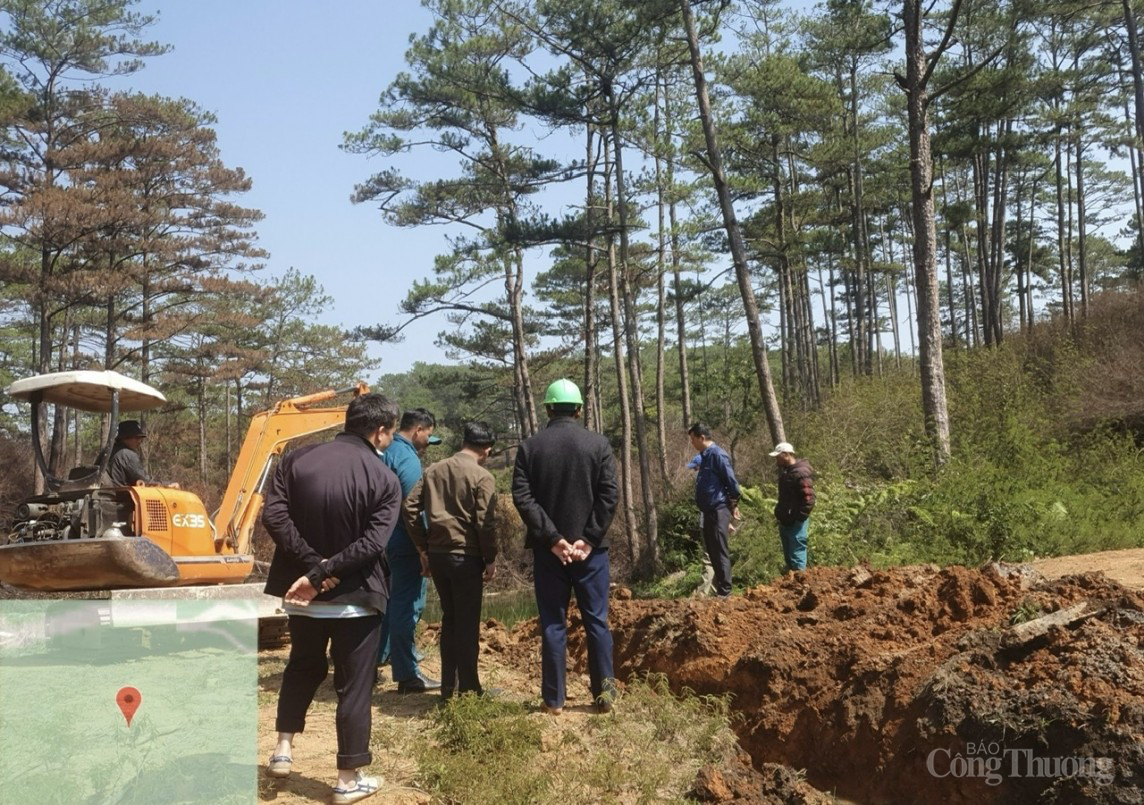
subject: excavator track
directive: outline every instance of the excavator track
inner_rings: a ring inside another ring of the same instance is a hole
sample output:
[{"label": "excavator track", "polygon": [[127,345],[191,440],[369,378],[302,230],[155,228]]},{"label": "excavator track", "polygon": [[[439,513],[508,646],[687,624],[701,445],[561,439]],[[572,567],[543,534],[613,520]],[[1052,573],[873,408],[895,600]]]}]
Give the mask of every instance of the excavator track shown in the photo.
[{"label": "excavator track", "polygon": [[119,588],[149,588],[176,585],[180,579],[180,571],[173,558],[146,537],[123,537],[111,539],[97,538],[70,540],[46,540],[11,544],[0,547],[0,579],[13,586],[36,591],[65,591]]}]

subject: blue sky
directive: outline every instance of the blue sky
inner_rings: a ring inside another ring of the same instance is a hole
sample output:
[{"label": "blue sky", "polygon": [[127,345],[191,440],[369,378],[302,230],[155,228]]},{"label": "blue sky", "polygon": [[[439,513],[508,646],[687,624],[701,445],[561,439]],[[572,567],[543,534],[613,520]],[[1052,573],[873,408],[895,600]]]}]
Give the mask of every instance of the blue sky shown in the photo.
[{"label": "blue sky", "polygon": [[[376,209],[348,201],[354,185],[382,167],[382,162],[339,151],[343,132],[363,127],[382,92],[403,66],[410,33],[425,33],[431,18],[416,0],[335,0],[329,3],[261,0],[143,0],[135,8],[142,13],[158,13],[158,23],[149,29],[149,39],[173,46],[171,53],[148,60],[144,69],[132,76],[105,82],[109,87],[189,98],[218,117],[216,129],[223,159],[228,166],[244,168],[254,187],[239,203],[262,210],[266,219],[258,226],[261,246],[270,252],[266,272],[278,276],[291,267],[316,276],[335,302],[324,321],[350,327],[395,319],[397,306],[413,279],[428,276],[443,235],[439,229],[407,230],[386,227]],[[370,351],[383,361],[380,373],[406,371],[415,360],[444,361],[433,341],[444,320],[421,322],[408,329],[405,343],[395,346],[375,345]]]}]

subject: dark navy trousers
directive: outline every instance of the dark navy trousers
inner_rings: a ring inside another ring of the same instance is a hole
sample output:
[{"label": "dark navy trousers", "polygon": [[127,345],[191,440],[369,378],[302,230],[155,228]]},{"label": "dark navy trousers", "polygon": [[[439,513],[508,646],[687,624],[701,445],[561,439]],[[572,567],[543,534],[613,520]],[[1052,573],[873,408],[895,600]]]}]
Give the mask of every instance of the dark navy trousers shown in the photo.
[{"label": "dark navy trousers", "polygon": [[613,659],[613,640],[608,624],[608,599],[610,580],[610,568],[607,550],[593,550],[587,559],[565,565],[549,550],[539,546],[534,549],[534,584],[542,635],[542,696],[544,703],[552,707],[563,707],[566,694],[566,666],[567,612],[570,601],[570,593],[574,590],[585,631],[591,692],[594,699],[611,690],[614,684]]}]

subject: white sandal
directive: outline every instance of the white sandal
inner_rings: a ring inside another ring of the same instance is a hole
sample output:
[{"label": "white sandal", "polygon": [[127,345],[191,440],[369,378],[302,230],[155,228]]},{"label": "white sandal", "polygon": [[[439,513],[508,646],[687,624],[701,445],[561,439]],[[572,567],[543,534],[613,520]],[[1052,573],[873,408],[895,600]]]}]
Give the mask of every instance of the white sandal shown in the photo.
[{"label": "white sandal", "polygon": [[380,784],[379,778],[363,776],[359,770],[354,786],[344,788],[339,786],[334,788],[332,802],[336,805],[349,805],[375,794],[379,790]]},{"label": "white sandal", "polygon": [[292,757],[288,755],[275,755],[270,758],[267,769],[268,776],[278,778],[286,778],[291,774]]}]

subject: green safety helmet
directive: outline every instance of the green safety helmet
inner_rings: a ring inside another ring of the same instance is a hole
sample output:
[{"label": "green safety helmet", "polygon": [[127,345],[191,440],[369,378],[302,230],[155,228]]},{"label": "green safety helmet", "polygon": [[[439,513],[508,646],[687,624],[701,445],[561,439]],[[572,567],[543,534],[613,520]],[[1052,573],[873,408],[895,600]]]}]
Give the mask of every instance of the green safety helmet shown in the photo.
[{"label": "green safety helmet", "polygon": [[550,384],[547,389],[543,403],[545,405],[583,405],[583,400],[579,389],[576,384],[567,379],[559,379]]}]

